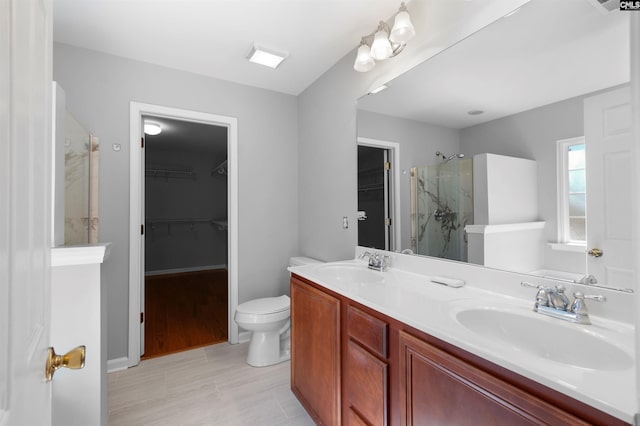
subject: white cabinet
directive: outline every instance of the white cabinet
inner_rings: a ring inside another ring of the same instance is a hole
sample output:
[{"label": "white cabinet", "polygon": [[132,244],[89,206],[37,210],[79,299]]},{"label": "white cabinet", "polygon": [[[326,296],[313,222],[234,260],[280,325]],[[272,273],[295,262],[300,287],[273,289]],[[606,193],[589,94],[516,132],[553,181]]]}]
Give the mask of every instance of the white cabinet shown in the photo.
[{"label": "white cabinet", "polygon": [[52,383],[52,425],[107,425],[106,334],[106,325],[105,292],[100,279],[100,268],[108,253],[109,244],[100,244],[96,245],[60,247],[52,249],[51,296],[51,344],[59,355],[81,345],[86,345],[85,368],[78,370],[59,369],[55,374]]}]

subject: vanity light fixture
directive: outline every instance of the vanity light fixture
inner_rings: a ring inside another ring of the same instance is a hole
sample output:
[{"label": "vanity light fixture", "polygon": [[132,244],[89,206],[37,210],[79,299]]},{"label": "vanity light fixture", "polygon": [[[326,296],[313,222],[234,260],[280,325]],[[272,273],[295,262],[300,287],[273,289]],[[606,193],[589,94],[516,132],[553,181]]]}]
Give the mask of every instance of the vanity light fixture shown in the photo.
[{"label": "vanity light fixture", "polygon": [[148,135],[157,135],[161,133],[162,129],[160,125],[156,123],[152,122],[144,122],[144,133]]},{"label": "vanity light fixture", "polygon": [[391,29],[384,21],[381,20],[376,30],[369,34],[362,37],[354,65],[354,69],[359,72],[367,72],[374,68],[376,60],[384,60],[397,55],[403,50],[409,40],[414,37],[415,31],[405,4],[403,1],[400,7],[394,18],[394,24]]},{"label": "vanity light fixture", "polygon": [[254,44],[247,57],[247,59],[251,62],[266,66],[274,69],[278,67],[282,62],[282,61],[288,57],[288,53],[265,48],[265,47],[255,44]]}]

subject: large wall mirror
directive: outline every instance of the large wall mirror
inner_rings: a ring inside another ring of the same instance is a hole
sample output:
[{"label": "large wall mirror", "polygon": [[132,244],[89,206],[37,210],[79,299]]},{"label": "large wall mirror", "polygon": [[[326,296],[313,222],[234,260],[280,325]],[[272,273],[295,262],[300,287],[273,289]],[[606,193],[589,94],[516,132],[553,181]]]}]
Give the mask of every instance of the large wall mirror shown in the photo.
[{"label": "large wall mirror", "polygon": [[[388,83],[386,90],[360,98],[358,105],[358,139],[397,144],[400,156],[399,180],[393,185],[399,192],[399,238],[392,250],[479,264],[488,267],[622,289],[631,289],[631,204],[630,181],[633,163],[629,82],[629,12],[608,12],[588,0],[547,1],[534,0]],[[371,183],[364,174],[359,177],[359,191],[370,191]],[[393,202],[394,197],[377,197],[383,203]],[[367,217],[367,210],[359,208],[359,218]]]}]

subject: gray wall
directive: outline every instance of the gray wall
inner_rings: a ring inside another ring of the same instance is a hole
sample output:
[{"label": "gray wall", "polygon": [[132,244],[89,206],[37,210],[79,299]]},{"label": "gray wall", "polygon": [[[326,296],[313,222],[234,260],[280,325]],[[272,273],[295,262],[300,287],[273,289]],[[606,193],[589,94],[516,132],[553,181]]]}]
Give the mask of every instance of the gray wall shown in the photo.
[{"label": "gray wall", "polygon": [[[129,185],[129,102],[134,101],[229,116],[238,118],[239,150],[239,303],[257,297],[288,293],[287,258],[298,253],[298,187],[297,106],[296,97],[236,84],[56,43],[54,47],[54,79],[65,88],[67,107],[90,132],[100,138],[101,147],[100,166],[100,241],[113,242],[111,254],[102,267],[102,280],[107,289],[108,359],[126,357],[128,353]],[[122,149],[117,152],[110,148],[115,144],[121,144]]]},{"label": "gray wall", "polygon": [[165,270],[215,266],[221,267],[227,264],[227,232],[210,222],[199,222],[169,223],[157,222],[158,219],[173,220],[206,219],[227,220],[227,176],[211,172],[214,167],[222,162],[225,158],[206,151],[180,151],[153,149],[153,144],[147,139],[145,154],[146,170],[155,169],[192,170],[194,174],[189,177],[179,174],[167,178],[160,174],[153,175],[147,174],[145,181],[145,209],[146,227],[145,250],[145,272],[156,272]]},{"label": "gray wall", "polygon": [[439,161],[434,152],[439,151],[448,154],[460,151],[460,138],[458,130],[416,121],[383,115],[369,111],[357,110],[357,133],[359,137],[363,137],[399,143],[400,147],[400,166],[401,172],[400,176],[401,208],[401,243],[402,249],[411,247],[410,237],[411,233],[410,210],[410,168],[434,164]]}]

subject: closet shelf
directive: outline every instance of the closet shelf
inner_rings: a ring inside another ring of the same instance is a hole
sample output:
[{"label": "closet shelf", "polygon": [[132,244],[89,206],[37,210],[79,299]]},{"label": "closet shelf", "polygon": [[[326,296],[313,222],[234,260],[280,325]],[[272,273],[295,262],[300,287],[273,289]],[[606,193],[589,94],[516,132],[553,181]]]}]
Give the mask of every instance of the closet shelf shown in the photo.
[{"label": "closet shelf", "polygon": [[218,230],[227,230],[227,219],[211,218],[187,218],[165,219],[161,219],[157,218],[155,219],[145,219],[146,225],[152,229],[156,226],[161,225],[165,225],[169,226],[174,225],[184,225],[184,224],[193,226],[193,225],[201,223],[209,224],[218,228]]},{"label": "closet shelf", "polygon": [[196,179],[196,173],[191,169],[183,169],[155,168],[147,168],[145,171],[145,177],[154,177],[171,178]]},{"label": "closet shelf", "polygon": [[358,191],[361,192],[365,192],[379,190],[384,189],[384,184],[370,184],[368,185],[361,185],[358,187]]}]

